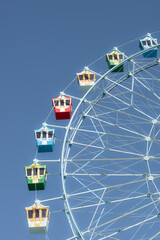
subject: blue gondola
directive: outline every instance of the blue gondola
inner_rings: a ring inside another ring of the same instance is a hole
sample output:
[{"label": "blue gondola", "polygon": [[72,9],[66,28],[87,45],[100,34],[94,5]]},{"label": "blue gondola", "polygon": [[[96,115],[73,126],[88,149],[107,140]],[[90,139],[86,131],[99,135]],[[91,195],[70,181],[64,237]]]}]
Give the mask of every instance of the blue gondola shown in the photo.
[{"label": "blue gondola", "polygon": [[[157,39],[153,38],[152,37],[150,33],[147,33],[145,37],[144,38],[139,40],[139,46],[141,50],[144,50],[149,49],[149,48],[154,46],[157,45]],[[144,53],[143,54],[144,57],[146,58],[150,58],[157,57],[157,47],[155,47],[155,48],[151,50]]]},{"label": "blue gondola", "polygon": [[35,136],[36,144],[38,148],[38,152],[53,152],[54,147],[55,143],[55,130],[53,129],[51,129],[45,126],[46,127],[43,127],[37,130],[34,130],[35,134]]}]

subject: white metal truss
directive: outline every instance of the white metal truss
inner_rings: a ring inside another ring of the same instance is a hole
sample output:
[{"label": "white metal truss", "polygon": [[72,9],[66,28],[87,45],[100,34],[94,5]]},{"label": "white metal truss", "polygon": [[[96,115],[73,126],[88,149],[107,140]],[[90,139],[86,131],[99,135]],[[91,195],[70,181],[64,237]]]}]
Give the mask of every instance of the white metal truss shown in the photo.
[{"label": "white metal truss", "polygon": [[[61,173],[65,210],[68,219],[74,236],[68,239],[81,239],[85,240],[100,239],[125,239],[125,232],[131,232],[130,239],[141,239],[137,237],[142,229],[146,230],[148,226],[159,224],[159,208],[160,194],[158,184],[160,173],[158,167],[154,169],[152,162],[160,159],[158,150],[154,152],[154,148],[158,148],[160,142],[159,138],[160,112],[160,88],[157,83],[160,80],[150,70],[159,64],[159,60],[154,60],[148,63],[141,64],[136,62],[136,58],[149,50],[144,50],[124,59],[125,60],[102,75],[93,71],[99,78],[95,83],[81,99],[76,98],[79,102],[75,110],[69,123],[65,128],[66,132],[63,143],[61,158]],[[124,73],[119,77],[112,78],[111,72],[120,66],[125,63],[129,63],[132,68],[128,73]],[[97,95],[93,94],[94,98],[90,97],[93,88],[97,89]],[[149,51],[157,47],[159,50],[160,44],[150,48]],[[155,236],[160,233],[155,232],[150,238]],[[104,87],[100,86],[103,81],[105,81]],[[147,77],[150,82],[146,82]],[[137,229],[135,233],[132,229]],[[119,237],[114,238],[115,234]]]}]

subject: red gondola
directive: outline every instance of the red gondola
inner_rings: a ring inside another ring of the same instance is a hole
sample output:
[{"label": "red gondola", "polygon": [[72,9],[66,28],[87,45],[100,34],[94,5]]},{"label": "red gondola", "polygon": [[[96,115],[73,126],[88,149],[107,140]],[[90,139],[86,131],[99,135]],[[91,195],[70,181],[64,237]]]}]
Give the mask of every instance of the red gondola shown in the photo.
[{"label": "red gondola", "polygon": [[71,118],[72,104],[72,98],[64,96],[65,95],[60,95],[60,96],[56,98],[52,98],[52,105],[54,108],[56,120],[70,119]]}]

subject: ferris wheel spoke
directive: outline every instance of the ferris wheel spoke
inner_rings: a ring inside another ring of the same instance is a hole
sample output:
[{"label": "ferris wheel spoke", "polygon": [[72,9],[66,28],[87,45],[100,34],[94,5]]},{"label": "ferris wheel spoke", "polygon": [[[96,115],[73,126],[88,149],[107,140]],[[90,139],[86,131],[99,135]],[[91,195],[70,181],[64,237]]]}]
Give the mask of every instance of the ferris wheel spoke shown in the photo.
[{"label": "ferris wheel spoke", "polygon": [[[131,211],[121,215],[122,216],[117,217],[97,226],[96,229],[101,228],[103,226],[116,221],[122,218],[130,215],[143,209],[151,205],[153,205],[153,203],[154,202],[150,202],[151,203],[146,204],[141,207],[135,209]],[[155,215],[155,216],[149,219],[149,220],[147,219],[146,219],[143,221],[139,223],[138,224],[138,225],[143,223],[144,221],[148,221],[150,220],[157,217],[157,215]],[[123,228],[126,230],[130,228],[130,227],[137,226],[137,224],[130,226],[126,228]],[[91,231],[95,229],[96,228],[92,228],[92,229],[89,230]],[[159,200],[155,200],[157,201],[153,201],[156,202],[160,201]]]},{"label": "ferris wheel spoke", "polygon": [[[81,155],[85,150],[90,151],[88,150],[88,146],[88,145],[84,147],[86,148],[81,148],[81,150],[77,152],[77,153],[72,156],[72,160],[73,159]],[[104,148],[101,148],[103,149],[99,152],[99,149],[98,149],[94,150],[94,152],[96,155],[94,156],[94,160],[97,156],[102,155],[100,154],[104,152]],[[98,152],[97,154],[96,150],[98,151]],[[81,147],[80,145],[79,147]],[[68,162],[67,160],[66,162]],[[77,145],[78,147],[78,144]]]},{"label": "ferris wheel spoke", "polygon": [[157,65],[159,65],[160,61],[159,63],[159,59],[155,60],[157,61],[154,61],[151,63],[145,66],[144,64],[144,66],[140,66],[137,62],[133,61],[135,64],[135,65],[139,67],[139,69],[142,69],[138,72],[142,72],[143,71],[152,78],[158,80],[159,80],[157,77],[149,72],[148,72],[147,68],[148,69]]},{"label": "ferris wheel spoke", "polygon": [[[90,162],[91,161],[87,161],[87,163],[83,164],[81,167],[82,169],[87,166]],[[105,151],[102,151],[96,155],[95,156],[93,159],[94,160],[95,159]],[[80,171],[80,169],[78,169],[72,173],[74,173],[74,174]]]},{"label": "ferris wheel spoke", "polygon": [[[136,81],[138,82],[145,88],[155,96],[156,96],[157,99],[160,100],[160,97],[156,94],[153,92],[154,91],[150,89],[146,86],[140,81],[139,82],[138,78],[135,77]],[[134,93],[139,96],[140,96],[140,97],[145,99],[150,102],[156,104],[154,105],[160,106],[160,103],[156,102],[157,101],[154,101],[151,99],[136,92]]]},{"label": "ferris wheel spoke", "polygon": [[92,195],[96,197],[98,199],[100,199],[99,195],[98,195],[94,192],[87,186],[81,181],[77,178],[76,177],[72,177],[78,182],[85,188],[90,192],[88,193],[92,193]]},{"label": "ferris wheel spoke", "polygon": [[152,240],[160,234],[160,230],[159,232],[155,234],[155,235],[150,238],[150,240]]},{"label": "ferris wheel spoke", "polygon": [[[155,106],[156,104],[158,108],[160,105],[160,104],[152,100],[147,97],[143,96],[140,94],[136,93],[135,95],[137,95],[142,98],[146,100],[150,108],[151,111],[152,109],[152,114],[156,115],[154,111],[153,107],[151,107],[151,102],[153,104],[154,102]],[[138,109],[137,106],[137,105],[135,105],[133,106],[136,111]],[[141,109],[138,110],[142,112],[142,109],[141,111],[142,107],[145,107],[143,106],[139,108],[141,108]],[[143,110],[143,114],[146,114],[144,112]],[[155,120],[155,118],[152,119]]]},{"label": "ferris wheel spoke", "polygon": [[[108,151],[117,152],[127,154],[144,157],[144,154],[140,154],[135,152],[124,151],[119,149],[107,148],[102,147],[90,144],[85,144],[76,142],[72,142],[72,144],[79,145],[79,146],[83,146],[86,148],[84,148],[77,154],[74,156],[73,157],[73,158],[77,156],[78,156],[79,153],[82,153],[82,151],[83,151],[89,148],[100,149]],[[127,143],[126,145],[128,145]]]},{"label": "ferris wheel spoke", "polygon": [[139,156],[144,157],[144,154],[140,154],[133,152],[123,151],[118,149],[108,148],[109,151],[117,152],[131,155]]},{"label": "ferris wheel spoke", "polygon": [[[102,177],[100,176],[113,177],[144,177],[144,173],[142,174],[114,174],[100,173],[102,174],[95,173],[91,174],[91,173],[89,174],[90,176],[95,176]],[[83,173],[77,173],[79,174],[75,173],[65,173],[65,176],[87,176],[89,175],[88,174]],[[160,177],[160,176],[158,173],[156,176]]]},{"label": "ferris wheel spoke", "polygon": [[98,240],[103,240],[107,238],[109,238],[119,233],[130,229],[138,226],[150,221],[158,217],[157,216],[157,215],[154,216],[149,218],[137,223],[132,225],[119,230],[118,231],[113,233],[109,235],[104,237],[105,238],[101,238]]},{"label": "ferris wheel spoke", "polygon": [[[116,200],[104,201],[104,202],[99,204],[99,203],[87,205],[82,206],[78,207],[73,207],[71,208],[73,211],[81,209],[88,208],[96,207],[98,205],[103,205],[119,203],[123,202],[137,199],[141,199],[141,198],[143,199],[148,198],[148,194],[143,194],[145,195],[142,195],[131,197],[124,198]],[[154,193],[151,195],[158,195],[158,193]]]},{"label": "ferris wheel spoke", "polygon": [[[123,158],[97,158],[99,159],[94,158],[96,159],[92,158],[94,159],[90,158],[91,159],[86,158],[86,159],[84,158],[76,159],[72,157],[71,159],[67,159],[68,162],[81,162],[85,161],[90,162],[99,161],[97,162],[104,161],[102,162],[111,161],[128,161],[135,160],[133,161],[137,160],[141,160],[144,159],[144,155],[143,157],[139,157],[129,158],[130,157],[126,158],[125,157]],[[156,159],[160,159],[160,157],[156,157]],[[150,156],[150,158],[154,158],[152,157]]]},{"label": "ferris wheel spoke", "polygon": [[88,229],[89,230],[93,222],[97,212],[101,203],[106,190],[104,190],[97,205],[91,220],[89,224]]},{"label": "ferris wheel spoke", "polygon": [[118,184],[111,186],[100,188],[96,189],[92,189],[88,191],[81,192],[70,194],[68,194],[69,199],[70,197],[82,195],[94,192],[96,192],[105,190],[109,190],[114,188],[118,188],[120,187],[129,185],[142,182],[145,182],[145,179],[142,179],[138,180],[127,182],[126,183]]},{"label": "ferris wheel spoke", "polygon": [[[90,119],[92,123],[92,124],[96,131],[101,142],[103,147],[105,147],[104,141],[103,143],[101,136],[102,137],[97,130],[96,126],[95,125],[93,120],[91,119]],[[101,125],[101,127],[102,127],[102,126]],[[103,128],[103,130],[104,130],[104,129]],[[104,133],[103,134],[104,136]]]},{"label": "ferris wheel spoke", "polygon": [[72,142],[72,144],[83,146],[85,146],[85,150],[86,149],[89,147],[99,149],[103,149],[103,150],[106,148],[98,146],[89,144],[85,144],[76,142]]},{"label": "ferris wheel spoke", "polygon": [[[131,104],[126,102],[121,99],[110,93],[108,93],[109,96],[117,100],[119,100],[117,101],[123,103],[123,104],[128,106],[129,108],[131,105]],[[123,92],[122,95],[126,93],[129,93],[127,92]],[[119,93],[119,95],[120,95],[120,94]],[[129,99],[128,100],[129,102]]]},{"label": "ferris wheel spoke", "polygon": [[75,163],[72,163],[83,172],[86,174],[88,175],[86,176],[90,176],[88,177],[93,178],[91,179],[100,185],[104,187],[106,186],[100,182],[100,181],[96,179],[92,176],[85,170],[83,170],[85,169],[81,167]]},{"label": "ferris wheel spoke", "polygon": [[[94,104],[93,102],[91,105],[91,109],[90,107],[88,111],[86,111],[86,114],[85,112],[84,117],[86,117],[90,111],[95,105],[95,104],[96,103],[96,106],[104,108],[110,110],[114,112],[118,112],[123,114],[126,115],[133,117],[137,119],[142,119],[142,120],[150,122],[151,119],[152,121],[155,120],[155,119],[142,111],[142,109],[139,109],[134,106],[134,107],[130,105],[128,108],[120,108],[116,109],[109,107],[105,105],[105,106],[101,104],[97,103],[100,101],[101,97],[97,100],[96,101]],[[146,119],[141,117],[137,115],[132,114],[127,112],[124,112],[123,109],[128,109],[131,108],[135,110],[136,111],[137,111],[146,117],[148,118]],[[104,96],[103,99],[105,99]]]},{"label": "ferris wheel spoke", "polygon": [[[102,233],[103,232],[110,227],[111,227],[112,224],[113,226],[114,222],[113,222],[106,227],[108,228],[104,227],[106,228],[100,232]],[[134,190],[134,192],[129,194],[128,197],[129,198],[132,194],[137,192],[137,190],[142,186],[140,186]],[[107,214],[120,204],[122,202],[118,202],[120,203],[116,204],[116,206],[115,206],[111,209],[109,209],[111,210],[105,213]],[[151,211],[150,215],[152,213]],[[94,231],[95,231],[95,230],[94,229]],[[119,231],[118,230],[118,232],[119,232]],[[97,233],[97,232],[96,231],[96,233]],[[108,235],[108,234],[107,233],[107,235]]]},{"label": "ferris wheel spoke", "polygon": [[[94,226],[98,226],[99,222],[100,221],[102,216],[105,209],[105,207],[104,207],[101,212],[99,217],[96,222],[96,225]],[[95,234],[94,235],[95,231],[93,230],[91,235],[90,240],[92,240]]]},{"label": "ferris wheel spoke", "polygon": [[[108,109],[112,110],[107,112],[102,111],[101,113],[97,113],[94,115],[98,118],[99,117],[106,117],[106,115],[108,115],[112,113],[115,113],[117,111],[119,113],[123,113],[125,116],[125,114],[129,116],[131,114],[128,114],[124,112],[121,111],[127,110],[130,108],[126,107],[125,108],[121,108],[117,110],[116,109],[108,108]],[[140,119],[146,121],[146,119],[138,117]],[[137,117],[136,115],[135,117]]]},{"label": "ferris wheel spoke", "polygon": [[[121,113],[125,115],[127,115],[134,118],[134,117],[138,119],[138,118],[141,119],[139,118],[143,119],[141,117],[131,114],[127,112],[126,112],[123,111],[122,113],[121,109],[116,109],[110,108],[106,106],[100,105],[102,104],[97,104],[97,106],[102,108],[111,110],[114,112]],[[147,114],[143,111],[142,112],[142,108],[138,109],[138,107],[136,106],[131,106],[131,105],[129,106],[133,108],[132,109],[138,112],[147,117],[148,118],[143,120],[145,121],[148,122],[146,121],[150,122],[148,119],[152,120],[150,121],[155,121],[155,119]],[[88,116],[87,114],[86,116]]]},{"label": "ferris wheel spoke", "polygon": [[145,138],[146,136],[140,133],[134,131],[120,126],[116,124],[114,124],[110,122],[103,120],[99,118],[93,117],[95,116],[87,115],[87,117],[100,121],[103,123],[108,124],[106,125],[114,126],[115,127],[123,130],[134,134],[137,135],[138,135]]},{"label": "ferris wheel spoke", "polygon": [[[144,140],[144,136],[143,139],[141,136],[141,138],[139,137],[127,135],[118,134],[109,132],[105,132],[105,129],[104,132],[89,130],[78,128],[80,129],[78,129],[71,127],[72,130],[74,130],[82,132],[91,133],[98,134],[99,138],[101,139],[101,138],[102,137],[106,135],[110,136],[114,136],[128,138],[135,139]],[[156,139],[151,138],[153,139],[150,140],[160,142],[160,140]],[[103,141],[101,140],[102,144],[104,147]],[[88,136],[90,136],[89,134]]]},{"label": "ferris wheel spoke", "polygon": [[71,127],[70,130],[76,130],[78,132],[79,131],[89,133],[94,133],[99,135],[99,134],[103,135],[104,133],[105,132],[101,132],[96,130],[97,131],[85,129],[77,128],[79,129]]}]

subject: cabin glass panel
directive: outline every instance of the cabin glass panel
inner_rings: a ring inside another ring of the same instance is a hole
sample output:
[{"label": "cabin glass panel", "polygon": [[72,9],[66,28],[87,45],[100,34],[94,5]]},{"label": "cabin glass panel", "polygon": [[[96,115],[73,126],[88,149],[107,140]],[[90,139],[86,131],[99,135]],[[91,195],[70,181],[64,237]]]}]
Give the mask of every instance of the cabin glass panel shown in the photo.
[{"label": "cabin glass panel", "polygon": [[84,76],[86,81],[87,80],[89,79],[88,74],[85,74]]},{"label": "cabin glass panel", "polygon": [[94,74],[90,74],[90,80],[94,80]]},{"label": "cabin glass panel", "polygon": [[39,209],[36,209],[35,212],[35,218],[36,220],[39,219]]},{"label": "cabin glass panel", "polygon": [[120,61],[121,60],[123,60],[123,55],[121,53],[119,56]]},{"label": "cabin glass panel", "polygon": [[59,106],[59,100],[54,100],[54,106]]},{"label": "cabin glass panel", "polygon": [[117,54],[114,54],[114,59],[117,60],[118,60],[118,58]]},{"label": "cabin glass panel", "polygon": [[47,210],[46,209],[42,209],[42,218],[46,218],[46,216]]},{"label": "cabin glass panel", "polygon": [[44,175],[44,171],[45,169],[44,168],[40,168],[40,175]]},{"label": "cabin glass panel", "polygon": [[28,217],[29,219],[33,218],[33,210],[28,210]]},{"label": "cabin glass panel", "polygon": [[142,41],[142,45],[145,46],[147,45],[146,41]]},{"label": "cabin glass panel", "polygon": [[54,132],[50,131],[48,133],[48,138],[53,138],[53,133]]},{"label": "cabin glass panel", "polygon": [[27,170],[27,176],[31,176],[32,174],[32,170],[33,169],[29,168]]},{"label": "cabin glass panel", "polygon": [[112,60],[112,55],[108,55],[109,60]]},{"label": "cabin glass panel", "polygon": [[66,100],[66,105],[69,106],[70,104],[70,100]]},{"label": "cabin glass panel", "polygon": [[153,46],[157,44],[156,43],[153,39],[152,41],[152,44]]},{"label": "cabin glass panel", "polygon": [[83,75],[79,75],[79,80],[83,80]]},{"label": "cabin glass panel", "polygon": [[60,100],[60,106],[64,106],[64,100]]},{"label": "cabin glass panel", "polygon": [[36,138],[39,139],[41,138],[41,132],[36,132]]},{"label": "cabin glass panel", "polygon": [[151,45],[151,41],[149,40],[147,40],[147,43],[150,47]]},{"label": "cabin glass panel", "polygon": [[42,138],[45,138],[45,140],[47,136],[47,132],[45,131],[44,131],[42,133]]},{"label": "cabin glass panel", "polygon": [[33,175],[36,176],[38,175],[38,168],[33,168]]}]

